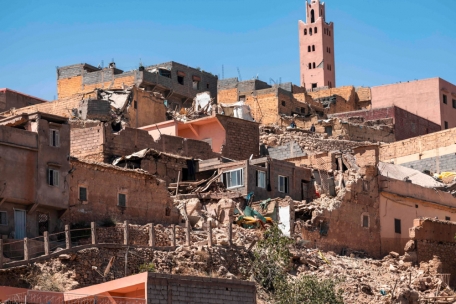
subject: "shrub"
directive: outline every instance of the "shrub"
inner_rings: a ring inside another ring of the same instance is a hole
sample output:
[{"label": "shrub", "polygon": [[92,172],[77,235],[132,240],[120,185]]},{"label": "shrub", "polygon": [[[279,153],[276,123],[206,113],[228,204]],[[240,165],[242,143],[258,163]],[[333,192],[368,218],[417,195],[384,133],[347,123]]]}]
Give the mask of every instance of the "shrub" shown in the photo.
[{"label": "shrub", "polygon": [[152,262],[148,262],[150,263],[145,263],[140,265],[138,269],[139,274],[140,273],[147,272],[155,272],[155,264]]}]

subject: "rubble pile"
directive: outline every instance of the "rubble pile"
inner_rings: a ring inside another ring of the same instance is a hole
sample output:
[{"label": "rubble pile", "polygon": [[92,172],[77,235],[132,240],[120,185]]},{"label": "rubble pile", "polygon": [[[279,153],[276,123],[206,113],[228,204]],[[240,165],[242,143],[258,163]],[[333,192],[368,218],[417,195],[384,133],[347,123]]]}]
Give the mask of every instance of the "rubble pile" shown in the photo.
[{"label": "rubble pile", "polygon": [[441,263],[437,257],[427,263],[422,263],[418,266],[413,265],[408,255],[401,256],[397,253],[393,252],[381,260],[376,260],[368,258],[357,258],[353,252],[350,256],[338,256],[332,252],[323,253],[317,249],[294,249],[291,255],[297,269],[297,276],[304,275],[314,275],[321,279],[331,278],[338,281],[338,288],[343,289],[343,295],[345,303],[418,303],[425,298],[442,297],[453,297],[453,301],[437,303],[453,303],[456,299],[456,293],[440,278],[438,273],[441,269]]},{"label": "rubble pile", "polygon": [[276,147],[284,145],[291,142],[296,142],[301,148],[303,150],[309,153],[333,151],[334,150],[339,150],[343,152],[351,152],[355,148],[364,145],[371,145],[371,142],[362,142],[331,138],[325,133],[313,133],[307,130],[297,128],[295,129],[289,129],[275,125],[270,126],[260,126],[260,143],[261,143],[269,147]]}]

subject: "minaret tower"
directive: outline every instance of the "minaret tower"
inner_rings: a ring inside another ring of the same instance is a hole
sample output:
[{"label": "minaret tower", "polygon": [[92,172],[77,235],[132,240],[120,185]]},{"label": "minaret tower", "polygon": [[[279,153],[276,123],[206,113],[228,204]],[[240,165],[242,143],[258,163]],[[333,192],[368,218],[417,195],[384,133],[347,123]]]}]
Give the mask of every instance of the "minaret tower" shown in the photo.
[{"label": "minaret tower", "polygon": [[336,69],[335,65],[334,44],[334,23],[325,23],[325,3],[318,0],[306,0],[306,22],[299,20],[299,37],[301,86],[303,86],[309,91],[315,88],[324,87],[332,88],[336,86],[335,77],[335,73]]}]

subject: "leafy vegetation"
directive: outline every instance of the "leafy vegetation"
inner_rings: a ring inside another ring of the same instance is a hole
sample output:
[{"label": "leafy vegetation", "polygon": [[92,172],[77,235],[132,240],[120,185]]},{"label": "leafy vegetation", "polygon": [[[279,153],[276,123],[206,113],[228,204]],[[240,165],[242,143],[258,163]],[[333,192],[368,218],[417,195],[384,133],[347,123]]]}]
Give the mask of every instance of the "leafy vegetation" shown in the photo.
[{"label": "leafy vegetation", "polygon": [[148,262],[150,263],[145,263],[140,265],[138,269],[139,274],[140,273],[147,272],[155,272],[155,264],[152,262]]},{"label": "leafy vegetation", "polygon": [[308,276],[304,276],[294,279],[287,273],[292,267],[289,247],[295,242],[290,238],[284,236],[278,226],[279,225],[275,225],[265,232],[263,240],[259,241],[254,252],[254,260],[252,266],[253,275],[255,279],[261,286],[272,294],[276,302],[280,304],[311,303],[320,304],[335,304],[344,303],[341,294],[341,290],[336,291],[336,282],[329,280],[319,281],[316,277]]}]

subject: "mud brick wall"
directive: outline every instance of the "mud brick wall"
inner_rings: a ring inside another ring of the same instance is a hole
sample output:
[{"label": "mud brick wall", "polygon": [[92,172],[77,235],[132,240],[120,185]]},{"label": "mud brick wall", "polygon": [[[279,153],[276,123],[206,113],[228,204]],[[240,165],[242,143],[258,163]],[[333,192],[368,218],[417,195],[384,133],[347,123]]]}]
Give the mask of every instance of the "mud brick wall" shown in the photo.
[{"label": "mud brick wall", "polygon": [[79,158],[90,159],[94,161],[98,161],[102,162],[104,158],[103,153],[104,131],[102,123],[75,123],[77,122],[71,124],[71,132],[70,153],[71,155]]},{"label": "mud brick wall", "polygon": [[442,263],[442,273],[451,273],[450,281],[450,285],[456,286],[456,241],[454,237],[456,234],[456,223],[448,221],[424,219],[425,220],[415,219],[414,222],[414,227],[410,229],[410,238],[415,241],[415,249],[417,256],[418,262],[426,262],[433,259],[433,256],[438,256]]},{"label": "mud brick wall", "polygon": [[232,304],[245,303],[256,304],[256,293],[255,284],[251,282],[213,278],[206,278],[190,276],[181,276],[153,273],[149,273],[147,291],[148,304],[187,303],[203,304],[208,303]]},{"label": "mud brick wall", "polygon": [[408,163],[414,161],[418,161],[433,157],[437,157],[440,158],[445,155],[456,153],[456,128],[446,130],[437,132],[388,144],[381,145],[380,150],[380,161],[387,161],[394,160],[396,164]]},{"label": "mud brick wall", "polygon": [[70,98],[66,98],[61,100],[57,100],[50,102],[42,103],[18,109],[6,113],[2,113],[1,117],[2,116],[7,117],[20,114],[26,113],[31,114],[29,113],[41,112],[55,115],[65,117],[70,117],[72,109],[78,108],[80,100],[81,100],[82,96],[78,95],[73,96],[75,97]]},{"label": "mud brick wall", "polygon": [[239,97],[237,88],[234,88],[230,89],[226,89],[218,91],[217,98],[218,103],[234,103],[238,101],[239,101]]},{"label": "mud brick wall", "polygon": [[243,119],[229,117],[222,115],[217,115],[218,119],[225,129],[226,135],[226,142],[222,149],[222,156],[236,160],[243,160],[248,159],[251,155],[258,156],[259,154],[259,124],[255,122],[251,122]]},{"label": "mud brick wall", "polygon": [[[167,188],[166,183],[147,173],[129,169],[125,169],[105,164],[85,162],[72,159],[71,164],[73,172],[68,175],[69,193],[69,208],[62,217],[62,221],[69,223],[84,222],[98,222],[110,219],[116,221],[129,221],[136,224],[146,224],[151,222],[160,223],[178,223],[179,219],[178,210],[172,207]],[[81,201],[79,197],[79,187],[87,188],[87,201]],[[119,206],[118,199],[119,192],[126,196],[126,207]],[[168,216],[166,212],[167,208],[171,208],[171,212]]]}]

